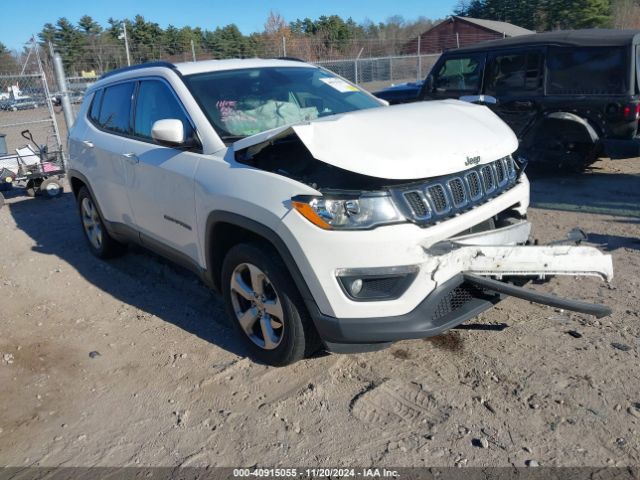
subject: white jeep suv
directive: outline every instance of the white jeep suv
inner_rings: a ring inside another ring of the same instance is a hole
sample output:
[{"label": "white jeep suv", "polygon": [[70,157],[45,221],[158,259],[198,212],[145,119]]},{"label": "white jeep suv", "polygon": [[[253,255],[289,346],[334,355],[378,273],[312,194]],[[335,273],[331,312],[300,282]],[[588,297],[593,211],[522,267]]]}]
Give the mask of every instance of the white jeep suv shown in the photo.
[{"label": "white jeep suv", "polygon": [[101,259],[122,253],[126,244],[133,241],[196,271],[207,284],[222,293],[230,317],[254,358],[277,366],[290,363],[323,348],[336,352],[368,351],[384,347],[396,340],[434,336],[473,317],[510,295],[600,316],[611,312],[604,306],[559,298],[522,288],[527,279],[561,274],[612,277],[611,258],[588,246],[526,246],[531,227],[526,218],[530,187],[521,165],[511,157],[518,144],[513,132],[486,107],[451,100],[391,106],[326,70],[294,60],[249,59],[170,64],[163,61],[110,72],[88,90],[70,137],[69,175],[89,247]]}]

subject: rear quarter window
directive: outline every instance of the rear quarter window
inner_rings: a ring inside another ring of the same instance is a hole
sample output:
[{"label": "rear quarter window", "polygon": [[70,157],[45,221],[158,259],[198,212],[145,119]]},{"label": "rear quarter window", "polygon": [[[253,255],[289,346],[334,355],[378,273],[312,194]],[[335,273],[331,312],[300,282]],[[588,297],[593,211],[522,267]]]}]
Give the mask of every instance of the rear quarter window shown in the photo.
[{"label": "rear quarter window", "polygon": [[102,88],[94,93],[91,103],[89,114],[89,119],[93,122],[97,124],[99,120],[100,109],[102,100],[103,92]]},{"label": "rear quarter window", "polygon": [[548,94],[573,95],[604,94],[626,94],[629,89],[628,55],[626,47],[592,47],[582,48],[560,47],[551,47],[548,52],[547,61],[548,79],[547,90]]}]

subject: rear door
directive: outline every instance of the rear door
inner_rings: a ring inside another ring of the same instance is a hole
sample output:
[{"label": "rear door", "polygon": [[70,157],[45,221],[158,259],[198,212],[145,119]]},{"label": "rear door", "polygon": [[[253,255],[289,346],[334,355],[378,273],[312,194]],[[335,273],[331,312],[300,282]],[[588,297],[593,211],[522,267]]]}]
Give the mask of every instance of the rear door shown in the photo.
[{"label": "rear door", "polygon": [[194,178],[197,165],[202,158],[197,140],[191,147],[173,147],[162,145],[152,139],[151,132],[153,124],[160,119],[177,119],[182,121],[185,132],[185,139],[196,139],[195,129],[180,101],[168,82],[160,78],[148,78],[140,81],[136,90],[133,119],[132,138],[124,155],[126,159],[128,195],[132,208],[134,220],[143,242],[154,248],[170,247],[169,253],[177,253],[197,262],[198,256],[196,228]]},{"label": "rear door", "polygon": [[131,105],[135,82],[123,82],[98,90],[94,95],[88,114],[88,121],[85,128],[74,131],[74,148],[77,153],[74,157],[74,161],[79,163],[78,168],[88,178],[97,202],[106,220],[132,226],[132,214],[126,191],[125,159],[122,155],[126,150],[130,131]]},{"label": "rear door", "polygon": [[489,55],[487,61],[483,94],[485,99],[493,99],[497,101],[486,101],[487,105],[507,123],[519,138],[539,113],[539,99],[543,94],[544,74],[543,49],[527,49],[525,50],[496,52]]}]

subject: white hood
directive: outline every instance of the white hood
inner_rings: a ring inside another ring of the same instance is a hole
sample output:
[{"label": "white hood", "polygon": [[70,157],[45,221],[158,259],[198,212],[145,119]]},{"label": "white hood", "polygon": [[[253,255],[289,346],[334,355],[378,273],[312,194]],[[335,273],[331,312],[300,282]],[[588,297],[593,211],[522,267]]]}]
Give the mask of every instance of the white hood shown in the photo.
[{"label": "white hood", "polygon": [[[487,163],[513,153],[518,145],[517,138],[509,127],[486,107],[455,100],[422,102],[363,110],[318,119],[310,122],[277,128],[245,138],[234,143],[233,148],[237,151],[295,133],[305,145],[315,159],[340,168],[361,174],[385,179],[406,180],[432,177],[462,171],[475,164]],[[468,159],[476,159],[467,165]]]}]

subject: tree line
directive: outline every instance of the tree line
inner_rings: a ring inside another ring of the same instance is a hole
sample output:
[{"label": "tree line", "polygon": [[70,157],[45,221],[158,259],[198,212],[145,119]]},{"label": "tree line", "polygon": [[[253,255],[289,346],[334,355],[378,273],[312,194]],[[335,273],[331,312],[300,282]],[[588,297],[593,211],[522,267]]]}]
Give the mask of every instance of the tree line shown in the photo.
[{"label": "tree line", "polygon": [[[109,18],[104,26],[88,15],[84,15],[75,23],[64,17],[53,23],[46,23],[38,35],[38,41],[47,56],[51,47],[61,54],[68,75],[79,75],[84,71],[104,72],[127,64],[123,33],[126,28],[131,64],[160,59],[174,61],[211,58],[295,56],[309,60],[397,54],[409,40],[437,24],[440,20],[422,17],[409,21],[400,16],[393,16],[382,22],[365,21],[360,23],[334,15],[298,19],[288,22],[280,15],[272,12],[266,20],[263,30],[244,35],[234,23],[209,30],[190,26],[178,27],[171,25],[164,28],[140,15],[122,20]],[[640,27],[640,0],[461,0],[454,11],[457,15],[505,21],[536,31],[611,26],[618,28]],[[20,57],[25,58],[25,52],[11,53],[0,43],[0,73],[20,70]]]},{"label": "tree line", "polygon": [[566,29],[599,28],[613,26],[616,9],[623,2],[630,3],[626,0],[621,1],[607,0],[461,0],[455,10],[457,15],[508,22],[531,30],[540,31]]}]

